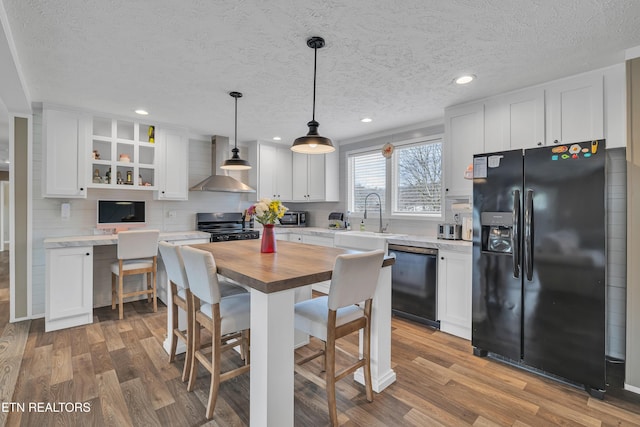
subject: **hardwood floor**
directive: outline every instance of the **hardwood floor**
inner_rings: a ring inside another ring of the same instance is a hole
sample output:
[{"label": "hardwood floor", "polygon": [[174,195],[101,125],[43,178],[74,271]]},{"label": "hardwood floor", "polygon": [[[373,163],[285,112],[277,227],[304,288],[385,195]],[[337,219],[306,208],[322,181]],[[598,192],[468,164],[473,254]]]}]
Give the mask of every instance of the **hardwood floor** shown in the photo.
[{"label": "hardwood floor", "polygon": [[[179,355],[175,364],[170,364],[162,346],[166,330],[166,307],[160,304],[156,314],[146,302],[125,303],[125,319],[117,321],[117,311],[108,307],[95,310],[94,324],[45,334],[43,319],[32,321],[12,402],[25,404],[25,409],[7,413],[7,426],[243,426],[249,424],[249,374],[222,383],[213,421],[204,418],[210,376],[201,367],[195,392],[189,393],[180,378],[184,357]],[[398,380],[381,394],[375,394],[373,404],[366,401],[364,387],[347,378],[337,383],[338,413],[340,424],[346,426],[499,426],[547,426],[551,425],[616,426],[640,426],[640,397],[611,388],[604,401],[591,398],[586,392],[489,359],[472,356],[470,342],[395,317],[392,322],[392,361]],[[304,364],[295,376],[295,425],[300,426],[320,426],[329,424],[323,375],[320,371],[320,359]],[[357,338],[355,334],[341,341],[341,348],[351,353],[357,350]],[[223,370],[241,364],[239,356],[228,352],[223,362]],[[310,347],[297,350],[296,357],[300,358],[319,347],[319,341],[313,340]],[[80,410],[66,411],[65,402],[80,404]],[[340,351],[337,356],[340,364],[350,359]],[[29,402],[40,402],[42,407],[30,411]]]}]

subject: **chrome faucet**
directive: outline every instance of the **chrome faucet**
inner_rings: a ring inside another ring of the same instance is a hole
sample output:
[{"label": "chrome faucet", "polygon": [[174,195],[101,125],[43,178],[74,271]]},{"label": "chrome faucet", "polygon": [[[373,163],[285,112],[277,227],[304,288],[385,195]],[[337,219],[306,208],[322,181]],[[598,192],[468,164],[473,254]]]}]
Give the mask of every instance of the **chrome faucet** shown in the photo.
[{"label": "chrome faucet", "polygon": [[367,219],[367,201],[369,197],[370,196],[374,195],[378,198],[379,212],[379,233],[383,233],[386,229],[386,227],[383,228],[382,221],[382,209],[381,200],[380,196],[376,193],[370,193],[366,195],[364,203],[364,219]]}]

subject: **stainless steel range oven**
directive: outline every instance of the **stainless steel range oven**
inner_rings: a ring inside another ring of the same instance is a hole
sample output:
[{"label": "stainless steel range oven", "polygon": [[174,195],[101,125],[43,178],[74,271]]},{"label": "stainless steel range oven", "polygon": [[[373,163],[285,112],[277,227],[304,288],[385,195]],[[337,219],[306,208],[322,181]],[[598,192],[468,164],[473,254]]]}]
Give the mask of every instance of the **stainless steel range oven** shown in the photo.
[{"label": "stainless steel range oven", "polygon": [[210,233],[211,237],[210,241],[213,242],[236,240],[259,239],[260,235],[258,230],[253,229],[253,219],[248,221],[244,214],[239,212],[229,213],[196,213],[196,230]]}]

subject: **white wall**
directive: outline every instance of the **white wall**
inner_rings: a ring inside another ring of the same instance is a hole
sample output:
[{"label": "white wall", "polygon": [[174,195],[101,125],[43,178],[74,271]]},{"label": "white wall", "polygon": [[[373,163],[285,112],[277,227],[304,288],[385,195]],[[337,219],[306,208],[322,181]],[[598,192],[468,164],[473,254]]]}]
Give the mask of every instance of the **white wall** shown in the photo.
[{"label": "white wall", "polygon": [[2,226],[1,228],[2,232],[0,236],[0,250],[8,249],[9,239],[9,217],[10,197],[9,193],[10,189],[10,185],[8,181],[0,181],[0,185],[2,186],[2,191],[0,191],[0,196],[2,199],[0,202],[0,206],[2,210],[0,217],[2,221]]},{"label": "white wall", "polygon": [[[190,192],[188,201],[153,201],[153,192],[144,190],[125,190],[89,189],[87,199],[57,199],[41,197],[42,149],[42,113],[37,111],[34,115],[33,144],[33,259],[32,308],[34,317],[44,315],[45,303],[45,255],[43,241],[47,237],[86,235],[93,234],[96,226],[96,210],[97,200],[103,198],[119,198],[147,201],[147,219],[149,228],[156,228],[162,231],[183,231],[195,229],[195,212],[233,211],[242,211],[249,206],[246,195],[232,193]],[[189,185],[193,185],[211,174],[211,140],[189,140]],[[94,305],[99,306],[104,305],[105,295],[110,296],[110,278],[108,274],[108,263],[115,258],[115,248],[97,248],[93,270],[101,277],[94,276]],[[67,220],[61,219],[60,210],[63,202],[71,203],[71,217]],[[168,218],[169,211],[175,211],[176,217]]]},{"label": "white wall", "polygon": [[607,355],[619,359],[625,359],[626,307],[626,208],[626,168],[625,149],[612,149],[607,151],[607,260]]}]

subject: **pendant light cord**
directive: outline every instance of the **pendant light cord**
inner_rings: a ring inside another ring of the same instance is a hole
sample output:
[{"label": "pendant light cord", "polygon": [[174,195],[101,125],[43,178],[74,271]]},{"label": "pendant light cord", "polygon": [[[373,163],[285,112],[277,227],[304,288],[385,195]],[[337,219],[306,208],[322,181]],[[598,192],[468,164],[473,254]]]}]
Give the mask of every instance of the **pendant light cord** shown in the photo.
[{"label": "pendant light cord", "polygon": [[313,89],[313,102],[312,117],[312,121],[315,121],[315,113],[316,93],[316,77],[317,57],[317,47],[314,47],[314,68]]},{"label": "pendant light cord", "polygon": [[235,131],[234,140],[234,148],[238,149],[237,148],[237,105],[238,99],[236,96],[235,101],[235,128],[234,133]]}]

